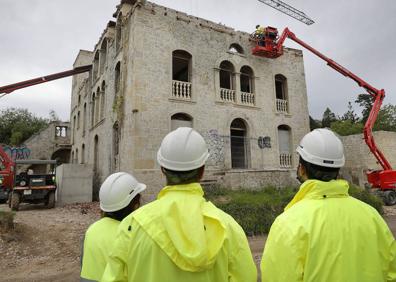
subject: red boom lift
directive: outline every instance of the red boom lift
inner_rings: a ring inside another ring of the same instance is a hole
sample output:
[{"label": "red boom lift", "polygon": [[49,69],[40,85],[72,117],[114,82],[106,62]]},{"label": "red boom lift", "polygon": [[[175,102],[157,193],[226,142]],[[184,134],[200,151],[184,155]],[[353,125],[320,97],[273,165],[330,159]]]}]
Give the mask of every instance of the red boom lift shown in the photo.
[{"label": "red boom lift", "polygon": [[253,55],[269,58],[277,58],[283,54],[283,44],[287,37],[310,51],[325,61],[332,68],[343,75],[355,81],[359,86],[364,88],[368,94],[374,98],[374,102],[368,118],[364,127],[364,139],[367,145],[381,166],[382,170],[367,171],[367,179],[372,188],[378,188],[384,199],[386,205],[396,205],[396,171],[392,169],[391,165],[383,154],[376,145],[372,134],[372,130],[380,109],[383,100],[385,96],[385,91],[377,89],[366,82],[348,70],[301,40],[292,32],[286,27],[280,36],[278,36],[278,30],[273,27],[265,27],[264,36],[259,36],[255,33],[251,34],[251,39],[255,41],[256,45],[252,50]]}]

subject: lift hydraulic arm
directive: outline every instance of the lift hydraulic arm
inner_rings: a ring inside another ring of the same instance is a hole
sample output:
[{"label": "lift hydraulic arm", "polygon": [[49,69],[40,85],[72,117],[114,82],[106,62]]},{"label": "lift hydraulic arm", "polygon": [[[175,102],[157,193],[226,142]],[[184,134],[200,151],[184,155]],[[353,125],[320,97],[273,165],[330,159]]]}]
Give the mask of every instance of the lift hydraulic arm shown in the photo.
[{"label": "lift hydraulic arm", "polygon": [[332,68],[345,76],[350,78],[356,82],[359,86],[365,88],[368,93],[374,98],[374,102],[368,118],[364,127],[364,135],[365,141],[368,146],[375,157],[384,170],[392,170],[392,167],[383,154],[377,147],[374,141],[372,133],[372,129],[376,120],[383,100],[385,96],[385,92],[383,89],[379,90],[372,86],[368,83],[354,74],[350,71],[324,55],[312,47],[296,37],[296,35],[287,28],[286,28],[280,37],[276,46],[277,50],[282,50],[283,43],[287,37],[296,42],[322,59]]},{"label": "lift hydraulic arm", "polygon": [[283,44],[286,39],[289,38],[313,53],[326,62],[332,68],[343,75],[355,81],[359,86],[364,88],[373,98],[374,102],[368,118],[364,127],[364,139],[369,148],[383,169],[378,171],[371,171],[367,172],[368,182],[374,187],[382,189],[380,190],[395,189],[396,187],[396,171],[394,171],[386,158],[376,145],[372,134],[372,130],[380,109],[383,100],[385,96],[385,92],[383,89],[379,90],[354,74],[350,71],[318,51],[300,39],[292,32],[287,27],[282,33],[279,38],[277,38],[278,32],[276,28],[271,27],[267,27],[263,38],[258,38],[256,34],[252,34],[252,39],[257,42],[257,44],[252,51],[254,55],[270,58],[277,58],[283,54]]},{"label": "lift hydraulic arm", "polygon": [[16,90],[27,87],[47,82],[74,75],[90,71],[92,67],[92,65],[87,65],[83,66],[77,67],[71,70],[66,71],[45,76],[33,79],[20,82],[0,87],[0,98],[3,96],[8,94]]}]

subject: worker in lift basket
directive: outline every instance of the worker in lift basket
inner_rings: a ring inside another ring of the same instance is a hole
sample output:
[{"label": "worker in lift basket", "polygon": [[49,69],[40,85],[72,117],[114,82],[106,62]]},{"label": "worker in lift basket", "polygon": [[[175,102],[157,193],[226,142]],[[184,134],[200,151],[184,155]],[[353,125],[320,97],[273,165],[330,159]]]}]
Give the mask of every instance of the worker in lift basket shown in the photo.
[{"label": "worker in lift basket", "polygon": [[100,207],[103,212],[103,218],[91,225],[86,232],[83,245],[81,276],[81,281],[100,281],[106,265],[109,254],[112,248],[120,221],[140,206],[140,193],[146,189],[146,185],[138,182],[132,175],[124,172],[118,172],[107,177],[100,188],[99,194],[100,202]]},{"label": "worker in lift basket", "polygon": [[184,282],[220,282],[225,281],[248,282],[257,282],[257,276],[256,269],[244,231],[233,218],[205,200],[203,190],[199,183],[203,175],[205,163],[209,155],[207,146],[202,136],[192,128],[181,127],[165,136],[157,153],[157,160],[168,184],[160,192],[156,200],[139,209],[123,220],[120,225],[114,248],[101,281]]},{"label": "worker in lift basket", "polygon": [[300,159],[297,171],[298,178],[302,184],[299,190],[282,214],[278,216],[271,227],[265,247],[261,263],[262,281],[278,281],[363,282],[396,281],[396,245],[394,237],[383,219],[374,208],[348,195],[348,184],[345,180],[337,179],[339,171],[345,162],[342,142],[333,132],[327,129],[316,129],[303,137],[297,149]]},{"label": "worker in lift basket", "polygon": [[266,28],[259,25],[256,25],[255,37],[258,39],[258,45],[261,46],[265,46],[265,41],[264,43]]}]

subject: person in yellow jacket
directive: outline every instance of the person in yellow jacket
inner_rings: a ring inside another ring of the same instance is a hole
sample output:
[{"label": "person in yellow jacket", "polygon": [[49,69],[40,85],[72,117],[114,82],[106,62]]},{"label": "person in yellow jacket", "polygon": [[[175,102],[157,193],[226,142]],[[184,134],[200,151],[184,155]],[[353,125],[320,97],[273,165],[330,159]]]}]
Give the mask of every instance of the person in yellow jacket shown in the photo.
[{"label": "person in yellow jacket", "polygon": [[205,163],[209,155],[206,143],[201,135],[191,128],[181,127],[169,133],[163,140],[157,155],[157,159],[167,180],[167,186],[161,190],[156,200],[146,205],[133,213],[121,222],[117,238],[104,274],[101,281],[178,282],[220,282],[224,281],[241,282],[257,282],[257,272],[247,240],[243,230],[233,218],[204,199],[204,193],[199,183],[203,175]]},{"label": "person in yellow jacket", "polygon": [[100,281],[107,263],[107,259],[112,248],[120,221],[140,206],[140,193],[146,189],[146,185],[138,182],[132,175],[124,172],[120,172],[109,175],[100,187],[99,195],[100,201],[100,207],[103,212],[103,218],[92,224],[86,231],[83,246],[83,251],[81,259],[81,281]]},{"label": "person in yellow jacket", "polygon": [[255,36],[258,41],[259,46],[264,46],[265,44],[264,40],[265,38],[266,28],[262,26],[258,25],[256,25],[256,27]]},{"label": "person in yellow jacket", "polygon": [[297,193],[281,215],[277,217],[270,230],[265,247],[261,263],[262,281],[280,281],[357,282],[365,282],[396,281],[396,245],[395,240],[388,227],[382,218],[374,208],[348,195],[348,182],[341,179],[337,180],[339,169],[345,164],[343,146],[339,138],[331,131],[327,129],[316,129],[303,137],[297,149],[300,159],[297,173],[302,185]]}]

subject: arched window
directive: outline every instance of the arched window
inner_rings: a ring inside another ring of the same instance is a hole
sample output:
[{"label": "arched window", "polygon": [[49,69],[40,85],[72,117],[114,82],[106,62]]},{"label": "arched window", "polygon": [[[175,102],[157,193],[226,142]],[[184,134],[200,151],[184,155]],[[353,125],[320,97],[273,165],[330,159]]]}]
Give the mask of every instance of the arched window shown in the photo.
[{"label": "arched window", "polygon": [[91,126],[92,128],[95,124],[95,117],[96,101],[96,97],[95,93],[92,94],[91,103]]},{"label": "arched window", "polygon": [[95,81],[95,80],[98,76],[99,60],[99,51],[96,51],[94,58],[93,67],[93,75],[92,80]]},{"label": "arched window", "polygon": [[192,81],[191,80],[191,63],[192,55],[189,53],[183,50],[176,50],[172,52],[172,66],[173,80],[188,82]]},{"label": "arched window", "polygon": [[115,39],[116,45],[116,50],[118,51],[122,46],[122,13],[120,13],[117,19],[116,28],[116,41]]},{"label": "arched window", "polygon": [[118,122],[116,122],[113,126],[113,165],[113,171],[117,171],[119,167],[119,150],[120,134],[120,130]]},{"label": "arched window", "polygon": [[94,168],[94,174],[96,174],[98,173],[99,165],[99,152],[98,154],[99,144],[98,136],[97,134],[94,138],[94,154],[93,158]]},{"label": "arched window", "polygon": [[278,75],[275,75],[275,82],[276,102],[276,108],[278,112],[288,113],[288,92],[287,81],[286,77],[280,74],[276,74]]},{"label": "arched window", "polygon": [[241,92],[252,93],[254,93],[254,74],[252,69],[248,66],[243,66],[240,70],[240,82]]},{"label": "arched window", "polygon": [[96,93],[97,93],[95,99],[95,124],[99,122],[100,114],[101,98],[102,95],[101,94],[100,88],[98,86]]},{"label": "arched window", "polygon": [[234,43],[232,44],[231,44],[228,51],[232,53],[244,54],[244,50],[243,49],[239,44],[235,43]]},{"label": "arched window", "polygon": [[183,50],[176,50],[172,52],[172,97],[180,99],[184,99],[187,100],[191,99],[191,72],[192,58],[191,54]]},{"label": "arched window", "polygon": [[292,167],[292,146],[291,133],[291,129],[289,126],[285,125],[279,125],[278,128],[278,133],[279,153],[280,167],[283,168],[288,168]]},{"label": "arched window", "polygon": [[76,117],[75,114],[73,118],[72,133],[72,144],[74,143],[76,128]]},{"label": "arched window", "polygon": [[81,164],[84,164],[85,162],[85,144],[82,144],[81,151]]},{"label": "arched window", "polygon": [[104,71],[105,66],[107,58],[107,38],[104,38],[101,46],[100,53],[100,73],[101,75]]},{"label": "arched window", "polygon": [[120,63],[119,61],[116,65],[115,70],[115,94],[118,95],[120,91],[121,78],[120,67]]},{"label": "arched window", "polygon": [[106,91],[106,86],[105,81],[102,82],[101,91],[101,102],[100,117],[102,120],[105,116],[105,112],[104,114],[105,108],[106,93],[105,89]]},{"label": "arched window", "polygon": [[83,112],[83,133],[84,135],[86,129],[86,125],[87,111],[86,113],[87,109],[87,105],[88,104],[84,103]]},{"label": "arched window", "polygon": [[192,128],[193,126],[193,119],[190,115],[183,113],[177,113],[171,116],[171,129],[172,131],[180,127],[188,127]]},{"label": "arched window", "polygon": [[235,82],[235,77],[234,72],[235,74],[235,69],[232,63],[228,61],[222,61],[220,65],[220,88],[234,90]]},{"label": "arched window", "polygon": [[251,105],[255,105],[254,86],[254,74],[252,69],[248,66],[243,66],[240,70],[240,83],[241,99],[241,103],[244,104]]},{"label": "arched window", "polygon": [[246,123],[242,118],[237,118],[232,121],[230,128],[231,150],[231,160],[232,168],[243,169],[248,167],[249,144],[249,140],[247,134],[247,128]]},{"label": "arched window", "polygon": [[80,111],[78,111],[77,118],[77,131],[80,127]]}]

